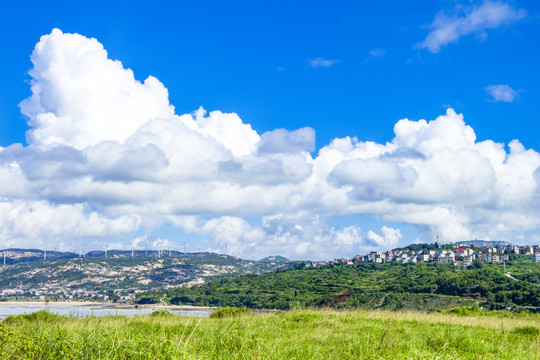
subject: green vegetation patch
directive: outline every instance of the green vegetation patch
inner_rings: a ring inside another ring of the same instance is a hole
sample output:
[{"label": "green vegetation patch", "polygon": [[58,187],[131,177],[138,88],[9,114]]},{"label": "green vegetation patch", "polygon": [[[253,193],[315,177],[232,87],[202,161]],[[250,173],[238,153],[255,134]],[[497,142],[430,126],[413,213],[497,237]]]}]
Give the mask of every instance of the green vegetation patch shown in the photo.
[{"label": "green vegetation patch", "polygon": [[210,318],[216,318],[235,317],[239,317],[237,316],[243,315],[247,313],[251,313],[251,310],[250,310],[245,307],[236,308],[232,307],[224,307],[215,310],[211,313]]},{"label": "green vegetation patch", "polygon": [[513,333],[515,334],[522,335],[526,336],[539,337],[540,333],[540,329],[536,327],[530,326],[526,326],[522,327],[514,328]]},{"label": "green vegetation patch", "polygon": [[164,309],[160,309],[162,310],[156,310],[151,313],[150,316],[155,317],[162,317],[173,316],[177,316]]},{"label": "green vegetation patch", "polygon": [[29,314],[11,315],[4,319],[3,322],[5,324],[9,324],[29,322],[42,323],[52,323],[61,321],[67,318],[65,316],[52,313],[46,310],[39,311]]}]

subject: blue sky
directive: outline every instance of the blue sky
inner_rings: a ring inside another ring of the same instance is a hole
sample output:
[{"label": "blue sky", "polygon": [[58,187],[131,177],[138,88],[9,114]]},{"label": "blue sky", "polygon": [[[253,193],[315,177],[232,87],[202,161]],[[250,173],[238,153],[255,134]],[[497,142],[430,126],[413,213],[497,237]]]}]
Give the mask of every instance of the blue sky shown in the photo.
[{"label": "blue sky", "polygon": [[[221,238],[236,246],[236,254],[248,256],[267,255],[282,249],[272,226],[264,227],[265,218],[280,214],[305,232],[285,247],[288,256],[323,258],[325,241],[331,244],[356,236],[355,247],[336,246],[345,256],[372,247],[380,248],[419,240],[426,241],[445,231],[460,235],[445,237],[450,241],[465,235],[525,242],[540,239],[538,221],[526,218],[538,197],[536,156],[540,148],[540,128],[537,109],[540,98],[540,7],[536,1],[442,1],[326,2],[216,2],[212,1],[182,2],[78,3],[59,1],[29,4],[7,0],[0,5],[0,37],[4,50],[0,62],[0,147],[7,148],[18,142],[29,149],[25,133],[30,127],[18,104],[31,95],[30,55],[42,35],[50,34],[53,28],[98,40],[113,60],[119,60],[140,82],[153,75],[168,89],[169,101],[177,115],[190,114],[201,106],[209,112],[235,113],[259,135],[283,128],[291,131],[307,127],[316,131],[314,146],[305,147],[313,159],[336,138],[356,137],[360,143],[371,141],[382,146],[394,140],[394,125],[401,119],[432,121],[452,107],[474,131],[477,143],[487,140],[505,144],[505,153],[510,154],[508,143],[517,138],[532,158],[517,166],[525,171],[521,179],[527,178],[529,192],[505,205],[497,204],[502,220],[498,224],[479,214],[494,204],[472,189],[464,194],[453,193],[448,196],[477,198],[475,204],[454,203],[439,194],[428,199],[404,200],[402,195],[365,183],[381,181],[356,174],[352,165],[325,179],[332,187],[340,186],[350,199],[344,212],[326,204],[307,205],[310,201],[292,211],[278,211],[279,206],[253,207],[252,212],[228,208],[217,210],[183,208],[161,214],[162,218],[151,221],[139,211],[123,212],[91,196],[51,195],[41,181],[41,189],[0,194],[12,206],[14,201],[44,201],[56,211],[60,205],[81,205],[83,215],[94,211],[106,221],[119,216],[136,216],[139,222],[123,231],[81,235],[91,247],[157,232],[173,243],[184,236],[205,247]],[[420,221],[424,210],[411,219],[402,214],[408,210],[366,210],[381,205],[380,201],[408,205],[430,204],[456,216],[459,230],[444,230],[439,221]],[[17,239],[30,246],[51,243],[66,247],[72,231],[50,234],[40,228],[40,241],[33,243],[28,234],[4,231],[3,243]],[[484,183],[492,190],[489,196],[496,197],[512,170],[502,173],[492,164],[498,175]],[[196,216],[197,227],[171,226],[170,216]],[[230,187],[255,182],[253,173],[242,172],[226,184]],[[464,168],[457,167],[456,183],[476,181],[479,177],[460,176],[461,172],[474,166],[463,160]],[[210,230],[212,219],[221,219],[236,230]],[[67,140],[63,143],[84,152],[83,146]],[[6,157],[0,164],[7,166],[19,155]],[[316,246],[309,239],[326,233]],[[37,181],[20,165],[27,181]],[[376,203],[366,193],[381,193]],[[380,163],[363,170],[377,173]],[[3,226],[12,229],[18,227],[12,220]],[[308,233],[305,223],[318,224]],[[507,182],[518,187],[520,177]],[[267,187],[263,192],[272,193],[277,188]],[[67,184],[67,178],[53,184]]]}]

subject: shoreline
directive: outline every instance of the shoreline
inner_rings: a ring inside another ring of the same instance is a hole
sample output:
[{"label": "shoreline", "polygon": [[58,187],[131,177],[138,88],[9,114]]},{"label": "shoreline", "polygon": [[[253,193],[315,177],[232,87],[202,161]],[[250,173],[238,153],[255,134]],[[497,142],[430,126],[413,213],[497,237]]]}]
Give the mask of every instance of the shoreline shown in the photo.
[{"label": "shoreline", "polygon": [[1,301],[0,306],[48,306],[52,305],[63,306],[93,306],[100,305],[106,303],[96,302],[81,302],[75,301],[77,302],[61,301]]},{"label": "shoreline", "polygon": [[50,302],[42,301],[0,301],[0,307],[5,306],[75,306],[73,307],[82,306],[97,306],[105,308],[132,309],[146,309],[151,308],[175,310],[196,311],[209,311],[217,309],[218,307],[199,306],[185,305],[186,306],[174,305],[166,306],[162,304],[120,304],[108,302],[82,302],[76,301],[72,302],[64,301],[48,301]]}]

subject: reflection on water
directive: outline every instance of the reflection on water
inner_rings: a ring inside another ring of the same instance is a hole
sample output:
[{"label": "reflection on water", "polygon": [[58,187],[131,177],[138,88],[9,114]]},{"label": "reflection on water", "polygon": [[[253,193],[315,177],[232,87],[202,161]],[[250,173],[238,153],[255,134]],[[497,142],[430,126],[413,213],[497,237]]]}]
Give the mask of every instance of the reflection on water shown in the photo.
[{"label": "reflection on water", "polygon": [[[105,316],[128,316],[147,315],[157,310],[163,310],[163,307],[113,308],[109,306],[99,305],[80,305],[76,306],[70,305],[59,305],[51,304],[47,306],[43,305],[4,305],[0,306],[0,321],[11,315],[28,314],[46,309],[52,313],[67,316],[71,316],[80,318],[90,316],[102,317]],[[213,310],[181,310],[176,308],[174,309],[166,309],[170,312],[176,315],[195,317],[208,317]]]}]

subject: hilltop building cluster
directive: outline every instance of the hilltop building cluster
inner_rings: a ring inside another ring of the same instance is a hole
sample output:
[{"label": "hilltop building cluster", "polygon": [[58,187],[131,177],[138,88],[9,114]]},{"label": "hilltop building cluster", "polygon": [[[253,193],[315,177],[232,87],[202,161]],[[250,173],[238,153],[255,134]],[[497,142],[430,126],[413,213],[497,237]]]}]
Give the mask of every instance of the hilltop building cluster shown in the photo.
[{"label": "hilltop building cluster", "polygon": [[407,248],[390,250],[385,252],[375,251],[365,255],[357,255],[351,259],[344,258],[331,261],[308,262],[306,267],[314,267],[332,264],[343,264],[352,265],[356,263],[385,263],[389,262],[410,263],[428,262],[435,263],[451,263],[465,267],[471,266],[473,261],[477,260],[488,263],[504,263],[509,261],[511,254],[534,255],[534,261],[540,264],[540,245],[533,246],[529,245],[518,246],[514,245],[490,246],[479,246],[463,243],[459,243],[454,245],[447,245],[443,247],[435,245],[436,249],[426,249],[414,250]]}]

